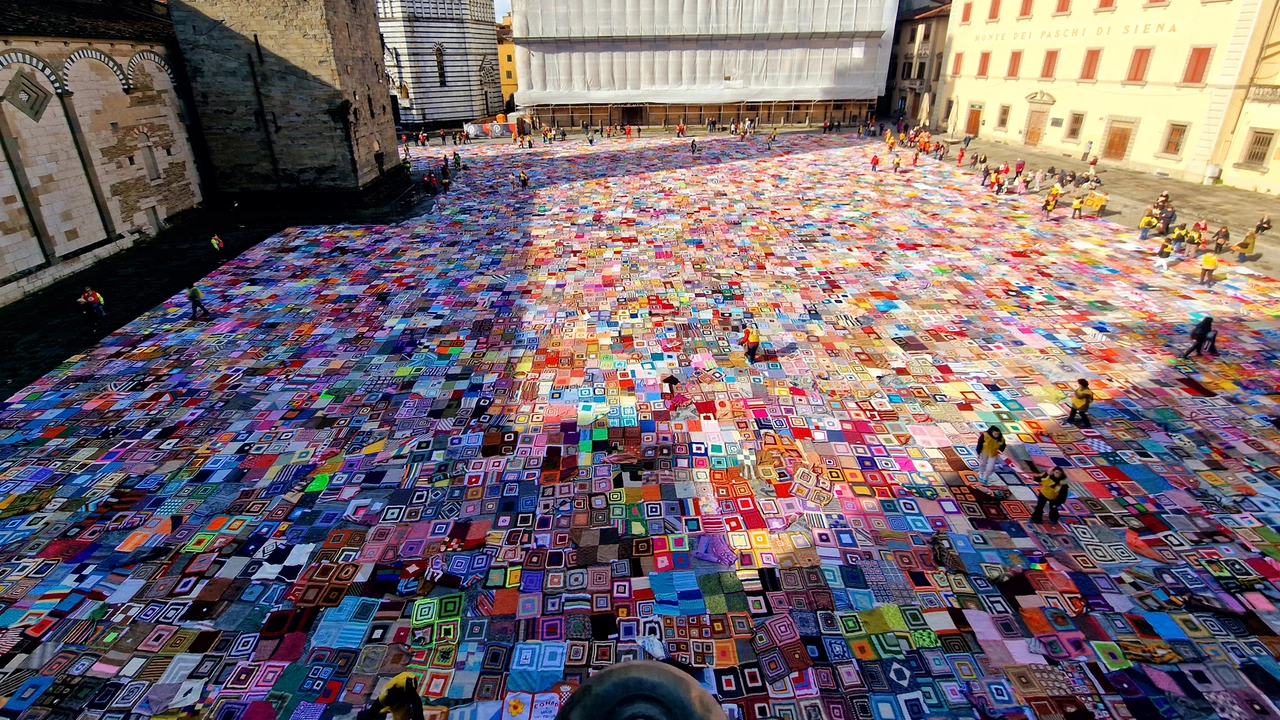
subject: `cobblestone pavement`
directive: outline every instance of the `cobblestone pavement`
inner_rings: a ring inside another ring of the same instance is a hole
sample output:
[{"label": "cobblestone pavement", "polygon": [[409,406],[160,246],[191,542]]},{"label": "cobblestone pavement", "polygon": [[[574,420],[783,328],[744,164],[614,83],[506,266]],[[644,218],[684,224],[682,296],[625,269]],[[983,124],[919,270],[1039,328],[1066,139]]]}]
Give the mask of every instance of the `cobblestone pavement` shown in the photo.
[{"label": "cobblestone pavement", "polygon": [[[1145,208],[1150,205],[1161,192],[1168,191],[1179,216],[1179,222],[1193,223],[1200,218],[1206,219],[1212,229],[1226,224],[1235,240],[1252,228],[1263,214],[1269,214],[1275,222],[1280,221],[1280,201],[1274,196],[1222,185],[1202,185],[1116,167],[1100,162],[1098,168],[1104,191],[1110,196],[1106,218],[1136,228]],[[1038,151],[1023,146],[1009,145],[976,138],[971,144],[968,153],[986,153],[991,162],[1007,161],[1012,165],[1019,157],[1027,161],[1028,168],[1037,169],[1053,166],[1079,171],[1087,169],[1087,164],[1075,156],[1067,156],[1061,153]],[[1280,277],[1280,229],[1259,237],[1256,253],[1261,253],[1261,259],[1248,261],[1248,265],[1275,277]]]}]

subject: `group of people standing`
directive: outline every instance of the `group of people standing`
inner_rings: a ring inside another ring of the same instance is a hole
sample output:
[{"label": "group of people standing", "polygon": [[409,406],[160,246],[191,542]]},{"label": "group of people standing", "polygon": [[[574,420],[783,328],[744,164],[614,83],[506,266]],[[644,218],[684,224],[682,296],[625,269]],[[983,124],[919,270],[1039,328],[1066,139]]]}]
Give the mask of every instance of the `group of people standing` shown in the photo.
[{"label": "group of people standing", "polygon": [[1269,216],[1265,215],[1244,236],[1239,242],[1232,244],[1230,230],[1224,224],[1209,236],[1209,223],[1202,218],[1188,228],[1186,223],[1176,224],[1177,215],[1167,191],[1161,194],[1154,203],[1147,207],[1139,224],[1139,240],[1147,240],[1152,232],[1162,236],[1160,244],[1155,251],[1154,269],[1162,273],[1168,271],[1170,265],[1183,258],[1200,258],[1200,268],[1199,285],[1212,286],[1215,272],[1219,266],[1219,257],[1230,248],[1237,252],[1236,261],[1243,263],[1255,252],[1257,237],[1267,232],[1271,226]]}]

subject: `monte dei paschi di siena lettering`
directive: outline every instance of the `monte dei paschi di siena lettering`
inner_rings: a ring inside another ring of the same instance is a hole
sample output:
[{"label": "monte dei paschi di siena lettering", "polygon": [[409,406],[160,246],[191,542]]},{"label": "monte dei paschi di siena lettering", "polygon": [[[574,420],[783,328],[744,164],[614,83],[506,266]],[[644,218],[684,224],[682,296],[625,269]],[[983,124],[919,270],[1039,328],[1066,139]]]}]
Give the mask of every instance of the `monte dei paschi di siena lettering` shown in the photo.
[{"label": "monte dei paschi di siena lettering", "polygon": [[1091,28],[1082,27],[1007,33],[991,33],[975,35],[974,40],[980,42],[990,42],[1012,40],[1047,39],[1097,36],[1162,34],[1176,32],[1176,23],[1144,23],[1123,25],[1116,28],[1102,25]]}]

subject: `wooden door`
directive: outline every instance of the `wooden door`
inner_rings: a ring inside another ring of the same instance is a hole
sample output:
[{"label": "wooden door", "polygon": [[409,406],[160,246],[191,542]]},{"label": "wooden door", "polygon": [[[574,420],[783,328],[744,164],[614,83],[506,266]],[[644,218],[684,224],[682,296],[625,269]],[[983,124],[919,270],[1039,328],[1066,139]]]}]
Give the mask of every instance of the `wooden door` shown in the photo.
[{"label": "wooden door", "polygon": [[979,131],[982,111],[980,108],[970,108],[967,121],[966,130],[966,134],[972,136],[977,136]]},{"label": "wooden door", "polygon": [[1133,127],[1128,124],[1114,123],[1109,128],[1102,154],[1103,159],[1119,160],[1124,159],[1130,140]]},{"label": "wooden door", "polygon": [[1043,110],[1032,110],[1029,116],[1028,122],[1024,136],[1024,141],[1027,146],[1036,146],[1041,141],[1047,117],[1047,111]]}]

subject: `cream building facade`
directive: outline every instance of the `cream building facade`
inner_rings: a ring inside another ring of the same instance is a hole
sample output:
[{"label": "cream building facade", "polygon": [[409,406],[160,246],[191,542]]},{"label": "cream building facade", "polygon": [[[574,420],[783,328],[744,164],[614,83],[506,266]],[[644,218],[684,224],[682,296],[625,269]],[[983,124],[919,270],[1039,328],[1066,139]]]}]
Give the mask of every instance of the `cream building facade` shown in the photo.
[{"label": "cream building facade", "polygon": [[[1275,0],[964,0],[953,5],[948,30],[947,66],[939,95],[943,105],[940,126],[957,136],[972,135],[1015,145],[1032,146],[1081,159],[1098,156],[1102,165],[1113,164],[1195,182],[1221,181],[1246,187],[1268,173],[1280,130],[1280,112],[1275,103],[1258,101],[1268,93],[1250,89],[1260,66],[1267,66],[1265,43],[1274,34]],[[1253,121],[1264,134],[1249,131]],[[1275,67],[1268,78],[1279,83]]]},{"label": "cream building facade", "polygon": [[913,123],[934,127],[944,108],[936,100],[938,87],[942,82],[945,60],[946,35],[951,5],[947,4],[914,9],[899,16],[893,44],[888,76],[888,94],[890,101],[890,113],[895,117],[901,115]]}]

